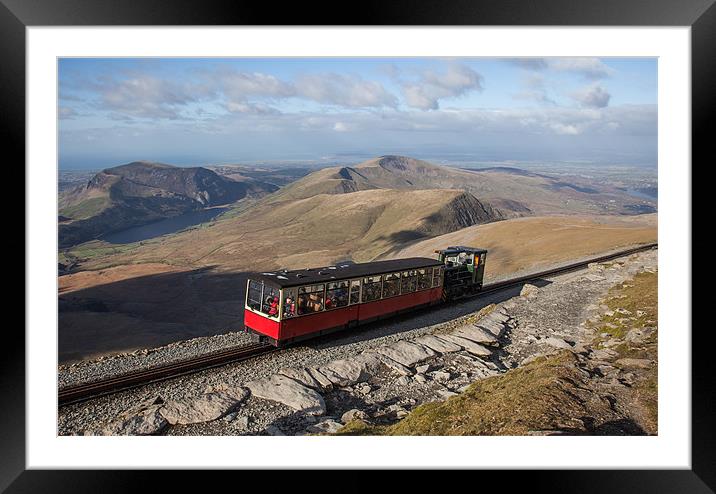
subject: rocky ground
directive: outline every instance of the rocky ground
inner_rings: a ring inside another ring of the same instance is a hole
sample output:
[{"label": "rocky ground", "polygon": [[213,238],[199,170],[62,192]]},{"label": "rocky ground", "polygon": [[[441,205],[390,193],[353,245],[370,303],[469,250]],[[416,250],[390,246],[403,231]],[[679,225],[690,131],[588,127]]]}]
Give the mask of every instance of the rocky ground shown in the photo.
[{"label": "rocky ground", "polygon": [[[593,363],[594,375],[616,387],[636,378],[633,370],[653,365],[644,358],[615,364],[619,354],[608,345],[619,345],[625,335],[609,337],[596,353],[585,351],[585,343],[593,341],[595,328],[588,323],[612,310],[600,302],[611,288],[645,270],[656,271],[658,251],[651,251],[592,266],[588,269],[512,289],[370,327],[353,334],[329,337],[247,361],[59,409],[59,434],[101,434],[240,435],[249,434],[288,435],[335,432],[356,418],[375,425],[388,425],[402,420],[415,408],[427,402],[437,402],[464,393],[471,383],[529,365],[538,357],[566,350]],[[231,345],[229,334],[222,344]]]}]

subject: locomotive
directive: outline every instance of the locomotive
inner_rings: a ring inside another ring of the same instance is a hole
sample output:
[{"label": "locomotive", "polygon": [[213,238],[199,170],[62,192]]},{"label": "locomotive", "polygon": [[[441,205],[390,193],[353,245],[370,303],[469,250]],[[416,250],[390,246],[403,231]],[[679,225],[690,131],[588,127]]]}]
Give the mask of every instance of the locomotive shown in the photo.
[{"label": "locomotive", "polygon": [[462,246],[451,246],[441,250],[436,250],[437,259],[419,257],[360,263],[340,263],[330,266],[300,270],[283,270],[258,273],[247,279],[244,319],[245,329],[255,340],[268,343],[278,347],[335,331],[352,328],[381,319],[478,293],[482,288],[487,250]]}]

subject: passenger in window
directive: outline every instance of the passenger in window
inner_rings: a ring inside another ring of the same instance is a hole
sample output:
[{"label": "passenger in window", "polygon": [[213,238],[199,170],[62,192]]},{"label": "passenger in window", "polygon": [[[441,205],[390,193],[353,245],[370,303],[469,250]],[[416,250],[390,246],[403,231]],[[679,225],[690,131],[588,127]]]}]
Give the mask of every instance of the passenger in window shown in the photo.
[{"label": "passenger in window", "polygon": [[291,297],[289,296],[290,297],[286,297],[284,305],[284,316],[287,317],[293,317],[295,314],[295,303]]},{"label": "passenger in window", "polygon": [[270,301],[268,315],[274,317],[278,316],[278,312],[279,298],[277,297],[272,297],[274,298]]}]

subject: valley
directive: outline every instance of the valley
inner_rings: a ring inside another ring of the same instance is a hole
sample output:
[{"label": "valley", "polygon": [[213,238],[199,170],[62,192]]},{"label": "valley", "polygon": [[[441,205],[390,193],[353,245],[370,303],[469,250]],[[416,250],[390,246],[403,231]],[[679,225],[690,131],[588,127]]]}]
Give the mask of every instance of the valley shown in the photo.
[{"label": "valley", "polygon": [[[632,203],[654,208],[656,202],[631,196],[610,185],[590,187],[567,180],[512,168],[462,170],[399,156],[383,156],[356,165],[321,168],[273,168],[243,165],[216,165],[186,169],[140,162],[99,172],[89,182],[61,195],[62,228],[86,221],[107,229],[97,238],[61,249],[59,287],[59,357],[64,362],[158,346],[196,337],[241,330],[246,274],[255,270],[290,269],[328,265],[345,260],[357,262],[409,256],[434,256],[433,250],[450,245],[470,245],[489,249],[486,278],[491,279],[628,246],[651,242],[657,238],[657,215],[629,215]],[[208,214],[221,203],[220,214],[167,232],[156,226],[189,215]],[[159,223],[143,223],[161,215]],[[121,218],[117,224],[109,221],[115,214]],[[132,237],[146,228],[149,234]]]}]

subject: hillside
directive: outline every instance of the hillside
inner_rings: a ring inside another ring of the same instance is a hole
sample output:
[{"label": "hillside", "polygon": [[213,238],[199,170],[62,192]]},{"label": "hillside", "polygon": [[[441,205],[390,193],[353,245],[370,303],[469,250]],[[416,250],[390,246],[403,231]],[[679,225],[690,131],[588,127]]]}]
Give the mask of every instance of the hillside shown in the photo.
[{"label": "hillside", "polygon": [[[490,222],[499,219],[490,208],[485,206],[473,196],[458,190],[368,190],[354,193],[333,195],[323,194],[308,198],[257,205],[240,215],[224,219],[204,228],[185,231],[172,236],[147,242],[125,253],[112,256],[111,263],[164,262],[169,259],[173,265],[192,266],[218,265],[223,269],[252,269],[259,265],[263,269],[320,265],[348,258],[364,261],[414,240],[442,234],[476,224]],[[104,264],[107,260],[99,259],[85,265],[90,269]]]},{"label": "hillside", "polygon": [[150,162],[135,162],[103,170],[86,183],[61,194],[58,204],[59,212],[64,221],[59,226],[59,247],[67,247],[96,238],[104,234],[143,224],[195,210],[234,202],[248,196],[261,196],[274,191],[279,187],[252,179],[237,181],[222,177],[211,170],[199,167],[185,168]]},{"label": "hillside", "polygon": [[270,200],[275,202],[309,197],[319,194],[339,194],[371,189],[461,189],[472,194],[502,217],[512,217],[555,214],[633,214],[635,203],[641,202],[615,188],[603,187],[588,187],[563,181],[559,179],[514,168],[502,167],[468,170],[436,165],[428,162],[401,156],[382,156],[354,166],[334,167],[319,170],[287,186],[271,196]]},{"label": "hillside", "polygon": [[636,216],[564,216],[519,218],[487,225],[477,225],[429,239],[418,241],[404,248],[394,250],[383,257],[397,258],[417,256],[433,256],[435,250],[451,245],[465,245],[489,249],[485,275],[488,279],[530,268],[537,268],[592,255],[626,246],[657,241],[657,214]]}]

